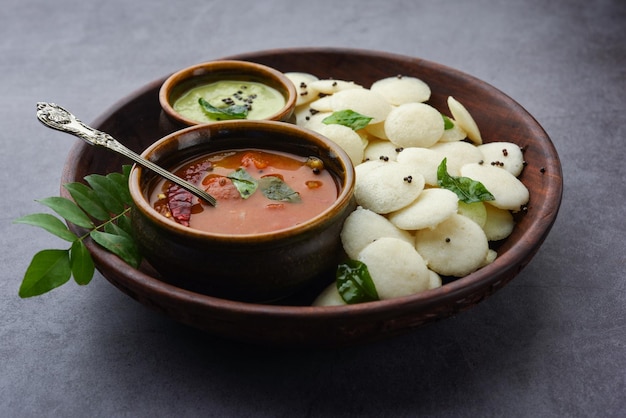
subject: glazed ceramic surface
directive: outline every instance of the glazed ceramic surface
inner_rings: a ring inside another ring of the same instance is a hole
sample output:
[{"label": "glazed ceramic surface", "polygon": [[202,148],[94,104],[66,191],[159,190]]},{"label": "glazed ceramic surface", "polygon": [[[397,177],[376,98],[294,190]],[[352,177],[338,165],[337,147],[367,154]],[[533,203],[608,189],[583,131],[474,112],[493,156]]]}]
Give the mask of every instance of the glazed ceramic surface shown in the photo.
[{"label": "glazed ceramic surface", "polygon": [[255,82],[264,84],[274,89],[283,96],[285,102],[283,107],[268,116],[266,120],[283,121],[288,121],[293,114],[297,97],[297,93],[294,85],[283,73],[271,67],[257,63],[237,60],[217,60],[198,64],[179,70],[165,79],[159,91],[159,101],[163,110],[163,118],[161,122],[164,129],[175,129],[199,124],[198,122],[174,110],[174,103],[190,89],[209,83],[234,80],[248,82]]},{"label": "glazed ceramic surface", "polygon": [[[156,268],[163,280],[185,289],[232,299],[258,302],[275,300],[289,296],[309,286],[317,287],[329,284],[328,272],[333,271],[341,260],[341,242],[339,236],[344,220],[356,207],[353,196],[355,176],[353,167],[348,156],[339,146],[320,135],[292,124],[270,121],[226,121],[191,127],[174,133],[158,141],[142,154],[145,158],[169,167],[206,154],[230,150],[259,148],[264,150],[284,152],[306,158],[317,157],[333,178],[329,187],[337,188],[337,198],[322,212],[298,225],[271,232],[230,235],[202,231],[176,223],[154,210],[149,201],[149,189],[156,175],[144,169],[134,168],[130,178],[130,193],[136,205],[132,217],[132,226],[143,256]],[[219,210],[220,201],[217,208],[208,207],[204,210]],[[281,216],[274,211],[270,211],[271,216]]]}]

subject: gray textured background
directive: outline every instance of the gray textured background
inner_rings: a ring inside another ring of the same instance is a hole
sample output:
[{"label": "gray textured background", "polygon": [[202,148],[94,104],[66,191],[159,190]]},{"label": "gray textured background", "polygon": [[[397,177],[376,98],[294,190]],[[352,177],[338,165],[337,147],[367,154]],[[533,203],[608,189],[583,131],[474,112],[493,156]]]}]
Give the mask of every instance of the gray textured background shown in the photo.
[{"label": "gray textured background", "polygon": [[[505,0],[455,1],[213,1],[43,1],[5,0],[0,15],[0,67],[1,175],[0,248],[0,416],[397,416],[623,416],[626,406],[626,304],[624,226],[626,134],[626,2],[619,0],[581,1]],[[11,223],[19,216],[43,209],[33,200],[57,194],[61,170],[74,138],[52,135],[35,120],[35,103],[41,100],[59,102],[89,122],[121,98],[153,80],[190,64],[241,52],[297,46],[337,46],[380,50],[420,57],[454,67],[490,83],[520,102],[544,127],[559,150],[566,182],[561,213],[548,239],[532,263],[511,284],[475,308],[459,316],[390,340],[339,350],[294,352],[253,348],[227,342],[180,325],[137,304],[98,275],[87,288],[69,284],[45,296],[21,301],[16,294],[26,267],[36,250],[66,245],[35,228]]]}]

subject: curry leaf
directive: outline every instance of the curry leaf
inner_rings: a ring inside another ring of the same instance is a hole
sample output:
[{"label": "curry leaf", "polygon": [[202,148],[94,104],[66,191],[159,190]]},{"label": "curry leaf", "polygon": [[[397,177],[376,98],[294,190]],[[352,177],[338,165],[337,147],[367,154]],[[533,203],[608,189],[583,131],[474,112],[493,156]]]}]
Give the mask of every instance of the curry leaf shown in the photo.
[{"label": "curry leaf", "polygon": [[447,116],[443,114],[440,115],[442,116],[444,123],[444,130],[454,129],[454,122]]},{"label": "curry leaf", "polygon": [[78,226],[85,228],[92,228],[95,226],[86,213],[81,209],[72,201],[63,197],[55,196],[38,200],[36,201],[49,207],[66,220]]},{"label": "curry leaf", "polygon": [[132,229],[131,218],[128,216],[121,216],[117,218],[117,222],[116,226],[122,231],[123,231],[128,235],[126,236],[132,237]]},{"label": "curry leaf", "polygon": [[91,238],[97,243],[112,253],[116,255],[133,267],[138,267],[141,261],[141,257],[135,242],[131,239],[125,236],[116,235],[112,233],[95,230],[90,232]]},{"label": "curry leaf", "polygon": [[111,187],[115,189],[117,195],[123,203],[129,206],[133,204],[133,202],[128,186],[128,176],[117,172],[106,174],[106,178],[111,181]]},{"label": "curry leaf", "polygon": [[[117,224],[112,222],[111,222],[104,224],[104,231],[111,234],[116,235],[118,235],[126,238],[130,240],[132,240],[132,234]],[[120,219],[130,219],[125,216],[118,218],[118,224]]]},{"label": "curry leaf", "polygon": [[245,169],[240,168],[227,176],[233,183],[239,192],[241,197],[245,199],[249,198],[257,189],[258,183]]},{"label": "curry leaf", "polygon": [[366,264],[356,260],[347,260],[346,262],[339,265],[336,272],[336,284],[338,292],[344,301],[348,304],[360,303],[379,300],[379,297],[374,283],[372,280],[368,270]]},{"label": "curry leaf", "polygon": [[199,98],[198,102],[203,110],[211,116],[219,120],[230,119],[246,119],[248,112],[248,107],[244,105],[233,105],[226,107],[221,107],[219,108],[212,105],[209,102],[202,98]]},{"label": "curry leaf", "polygon": [[18,293],[20,297],[25,298],[40,295],[60,286],[68,281],[71,276],[71,271],[69,254],[69,250],[53,250],[43,250],[35,254],[26,272]]},{"label": "curry leaf", "polygon": [[328,116],[321,121],[325,124],[337,124],[341,125],[346,126],[354,130],[358,130],[366,127],[370,123],[373,118],[368,116],[363,115],[357,112],[356,112],[349,109],[345,110],[337,111]]},{"label": "curry leaf", "polygon": [[295,191],[279,177],[270,175],[263,177],[259,180],[259,186],[264,196],[271,200],[278,201],[283,201],[293,203],[298,203],[302,201],[299,193]]},{"label": "curry leaf", "polygon": [[76,240],[77,238],[60,219],[51,214],[43,213],[36,213],[34,214],[29,214],[14,220],[14,223],[27,224],[39,227],[62,239],[72,242]]},{"label": "curry leaf", "polygon": [[72,275],[76,283],[80,285],[85,285],[89,283],[93,277],[95,270],[94,263],[90,253],[82,240],[77,240],[72,245],[70,249],[70,262]]},{"label": "curry leaf", "polygon": [[102,175],[96,174],[92,174],[85,177],[85,179],[96,193],[99,199],[104,205],[107,210],[112,213],[121,213],[124,209],[124,205],[123,198],[119,196],[119,190],[115,182]]},{"label": "curry leaf", "polygon": [[62,185],[67,190],[68,190],[73,200],[87,213],[92,217],[100,221],[103,221],[109,219],[110,215],[108,211],[98,197],[94,190],[82,183],[75,182]]},{"label": "curry leaf", "polygon": [[467,203],[473,203],[494,200],[494,196],[489,192],[483,184],[468,177],[461,177],[451,176],[447,171],[447,158],[444,158],[440,164],[437,171],[438,186],[450,190],[456,193],[460,201]]}]

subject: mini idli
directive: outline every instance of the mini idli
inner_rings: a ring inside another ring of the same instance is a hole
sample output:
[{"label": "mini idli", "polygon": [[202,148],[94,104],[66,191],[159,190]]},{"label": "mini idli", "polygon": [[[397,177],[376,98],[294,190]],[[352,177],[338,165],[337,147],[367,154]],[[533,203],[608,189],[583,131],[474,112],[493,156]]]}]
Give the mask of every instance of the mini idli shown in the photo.
[{"label": "mini idli", "polygon": [[364,150],[367,142],[352,129],[346,126],[338,124],[323,124],[319,127],[317,132],[339,145],[348,155],[352,161],[353,165],[357,165],[363,162],[364,156]]},{"label": "mini idli", "polygon": [[447,102],[449,110],[452,114],[453,118],[466,133],[468,138],[477,145],[482,144],[482,138],[478,127],[475,121],[466,107],[453,97],[449,95]]},{"label": "mini idli", "polygon": [[354,193],[357,204],[380,214],[386,214],[401,209],[414,201],[423,190],[425,183],[424,177],[413,167],[393,161],[388,161],[363,172],[357,173]]},{"label": "mini idli", "polygon": [[354,259],[358,258],[358,253],[371,243],[383,237],[387,237],[399,239],[411,244],[414,240],[413,236],[407,231],[399,229],[383,216],[362,207],[358,207],[345,219],[340,235],[341,241],[345,252],[349,258]]},{"label": "mini idli", "polygon": [[385,121],[393,107],[380,95],[368,89],[360,88],[362,89],[353,89],[343,90],[336,93],[329,97],[330,102],[333,112],[344,110],[351,110],[365,116],[372,118],[370,124],[376,124]]},{"label": "mini idli", "polygon": [[414,246],[402,240],[394,238],[380,238],[367,246],[359,253],[358,260],[366,265],[381,300],[410,295],[429,289],[430,283],[430,274],[422,256],[417,252]]},{"label": "mini idli", "polygon": [[461,167],[461,175],[482,183],[489,192],[494,196],[494,200],[485,202],[501,209],[505,209],[517,212],[528,203],[529,197],[529,192],[525,185],[517,178],[509,172],[501,168],[495,166],[482,164],[467,164]]},{"label": "mini idli", "polygon": [[311,82],[318,80],[318,77],[312,74],[304,72],[288,72],[284,74],[293,84],[296,88],[297,94],[296,107],[310,102],[317,98],[317,92],[313,91],[309,86]]},{"label": "mini idli", "polygon": [[404,148],[398,155],[396,159],[398,162],[409,165],[416,168],[424,177],[426,184],[430,186],[438,186],[437,172],[438,168],[445,156],[444,154],[435,150],[429,148],[413,147],[409,148]]},{"label": "mini idli", "polygon": [[513,143],[500,141],[496,142],[487,143],[477,146],[483,155],[484,164],[491,165],[502,168],[508,171],[512,174],[517,177],[521,174],[524,166],[524,159],[522,151],[520,147]]},{"label": "mini idli", "polygon": [[330,284],[313,300],[312,306],[339,306],[348,304],[343,300],[338,290],[336,282],[334,281]]},{"label": "mini idli", "polygon": [[379,160],[377,159],[396,161],[400,149],[388,140],[370,139],[364,151],[364,159],[367,160]]},{"label": "mini idli", "polygon": [[376,81],[370,87],[371,90],[378,93],[386,99],[391,105],[399,105],[412,102],[424,102],[430,99],[431,92],[430,87],[425,82],[418,78],[414,77],[398,75],[393,77],[384,78]]},{"label": "mini idli", "polygon": [[449,190],[440,188],[424,189],[414,202],[403,208],[388,215],[389,221],[400,229],[409,230],[418,230],[426,228],[433,228],[458,211],[458,196],[453,192]]},{"label": "mini idli", "polygon": [[447,276],[462,277],[468,275],[482,266],[486,258],[489,249],[487,237],[480,226],[470,219],[455,213],[432,229],[423,229],[416,232],[416,249],[422,256],[430,269],[441,275]]},{"label": "mini idli", "polygon": [[515,225],[515,221],[513,216],[509,210],[497,208],[496,206],[486,204],[485,207],[486,214],[485,223],[482,227],[487,237],[491,241],[498,241],[507,238],[512,232]]},{"label": "mini idli", "polygon": [[428,147],[436,143],[442,137],[444,130],[444,121],[439,111],[430,105],[422,103],[407,103],[391,109],[384,123],[385,134],[389,140],[398,146],[406,148],[409,147]]}]

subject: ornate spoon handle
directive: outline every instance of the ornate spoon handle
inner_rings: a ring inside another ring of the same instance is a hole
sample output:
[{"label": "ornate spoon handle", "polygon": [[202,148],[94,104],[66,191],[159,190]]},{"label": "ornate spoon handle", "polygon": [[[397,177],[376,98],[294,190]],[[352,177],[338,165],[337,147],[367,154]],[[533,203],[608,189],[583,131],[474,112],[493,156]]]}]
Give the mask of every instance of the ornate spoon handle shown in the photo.
[{"label": "ornate spoon handle", "polygon": [[166,170],[154,163],[140,156],[117,141],[110,135],[88,126],[78,119],[71,113],[60,106],[53,103],[38,102],[37,105],[37,117],[44,124],[51,128],[74,135],[82,139],[91,145],[104,147],[121,154],[129,158],[135,162],[151,170],[178,185],[213,206],[216,206],[216,199],[205,191]]}]

